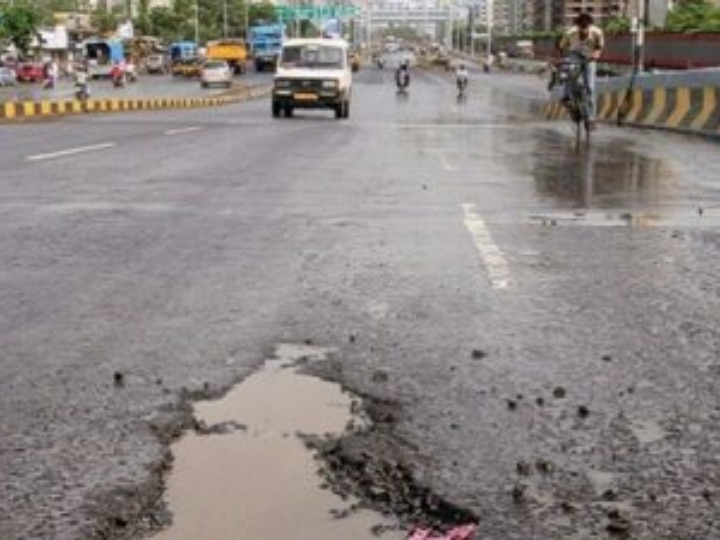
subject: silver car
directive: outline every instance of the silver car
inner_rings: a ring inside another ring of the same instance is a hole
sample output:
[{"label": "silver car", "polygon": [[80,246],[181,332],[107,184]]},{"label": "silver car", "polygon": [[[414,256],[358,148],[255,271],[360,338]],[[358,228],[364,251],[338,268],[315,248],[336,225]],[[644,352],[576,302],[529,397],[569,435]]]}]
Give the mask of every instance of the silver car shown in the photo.
[{"label": "silver car", "polygon": [[210,60],[203,65],[201,75],[201,86],[204,88],[214,85],[221,85],[230,88],[232,84],[232,71],[227,62],[223,61]]},{"label": "silver car", "polygon": [[0,67],[0,86],[15,86],[17,83],[17,79],[16,72],[12,69],[8,67]]}]

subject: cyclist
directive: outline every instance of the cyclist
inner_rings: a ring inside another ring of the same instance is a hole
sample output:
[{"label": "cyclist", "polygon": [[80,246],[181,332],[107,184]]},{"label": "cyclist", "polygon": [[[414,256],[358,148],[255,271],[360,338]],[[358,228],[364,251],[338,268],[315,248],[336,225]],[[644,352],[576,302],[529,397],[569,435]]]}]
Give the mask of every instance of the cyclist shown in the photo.
[{"label": "cyclist", "polygon": [[574,20],[574,26],[565,33],[559,45],[559,51],[563,58],[573,54],[580,55],[586,59],[585,66],[585,78],[590,95],[589,112],[590,119],[594,121],[596,106],[596,62],[601,57],[605,44],[603,31],[598,27],[594,25],[594,19],[590,13],[582,13]]}]

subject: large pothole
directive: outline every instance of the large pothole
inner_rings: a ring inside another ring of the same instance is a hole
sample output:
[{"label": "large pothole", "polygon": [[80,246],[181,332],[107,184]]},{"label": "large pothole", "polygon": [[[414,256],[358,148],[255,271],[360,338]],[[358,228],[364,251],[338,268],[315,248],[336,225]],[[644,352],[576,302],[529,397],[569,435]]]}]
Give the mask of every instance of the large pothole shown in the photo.
[{"label": "large pothole", "polygon": [[174,463],[167,481],[167,503],[173,515],[172,526],[153,537],[159,540],[274,540],[291,537],[295,540],[358,540],[374,538],[380,535],[389,540],[404,538],[395,520],[371,509],[359,499],[330,488],[319,473],[318,454],[309,449],[307,442],[328,440],[345,432],[349,424],[363,422],[357,414],[356,400],[336,384],[299,372],[297,364],[300,360],[322,360],[329,351],[313,347],[284,345],[279,347],[275,358],[268,361],[263,369],[250,377],[220,400],[195,403],[194,409],[198,429],[183,436],[172,448]]}]

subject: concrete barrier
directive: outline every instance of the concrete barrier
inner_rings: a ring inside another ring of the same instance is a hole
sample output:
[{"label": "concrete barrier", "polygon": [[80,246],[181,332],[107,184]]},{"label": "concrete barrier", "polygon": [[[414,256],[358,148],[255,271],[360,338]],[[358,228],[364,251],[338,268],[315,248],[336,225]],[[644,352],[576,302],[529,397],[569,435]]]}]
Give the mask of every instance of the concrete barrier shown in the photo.
[{"label": "concrete barrier", "polygon": [[[630,77],[617,78],[598,83],[598,120],[616,122],[620,116],[623,124],[635,126],[676,131],[720,138],[720,70],[704,70],[698,71],[675,73],[645,74],[639,75],[630,89]],[[549,119],[567,119],[567,114],[560,101],[554,100],[544,108],[545,117]]]},{"label": "concrete barrier", "polygon": [[223,106],[261,97],[269,94],[270,86],[260,85],[232,90],[219,96],[191,98],[141,98],[119,99],[114,98],[79,100],[53,100],[14,102],[8,102],[0,104],[0,122],[6,122],[47,117],[79,114],[182,109]]}]

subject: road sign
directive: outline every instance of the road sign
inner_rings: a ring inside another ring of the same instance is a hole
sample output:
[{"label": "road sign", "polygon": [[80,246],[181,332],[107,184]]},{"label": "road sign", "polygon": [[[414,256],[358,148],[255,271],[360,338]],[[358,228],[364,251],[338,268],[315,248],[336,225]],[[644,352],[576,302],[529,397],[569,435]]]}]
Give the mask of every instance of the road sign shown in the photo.
[{"label": "road sign", "polygon": [[276,12],[279,19],[284,22],[300,19],[305,20],[347,19],[360,16],[362,12],[361,7],[350,5],[331,5],[309,6],[294,6],[281,4],[276,6]]}]

